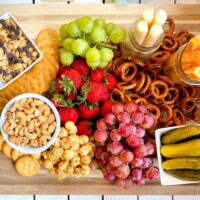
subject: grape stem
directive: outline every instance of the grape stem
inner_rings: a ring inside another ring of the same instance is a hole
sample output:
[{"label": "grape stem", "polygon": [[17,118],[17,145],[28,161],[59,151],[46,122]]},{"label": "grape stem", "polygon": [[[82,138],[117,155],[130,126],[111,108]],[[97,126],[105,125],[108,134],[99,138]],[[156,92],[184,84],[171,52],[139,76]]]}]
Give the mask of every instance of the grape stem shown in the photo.
[{"label": "grape stem", "polygon": [[99,43],[100,46],[107,47],[111,49],[117,49],[119,48],[115,45],[112,45],[103,43]]}]

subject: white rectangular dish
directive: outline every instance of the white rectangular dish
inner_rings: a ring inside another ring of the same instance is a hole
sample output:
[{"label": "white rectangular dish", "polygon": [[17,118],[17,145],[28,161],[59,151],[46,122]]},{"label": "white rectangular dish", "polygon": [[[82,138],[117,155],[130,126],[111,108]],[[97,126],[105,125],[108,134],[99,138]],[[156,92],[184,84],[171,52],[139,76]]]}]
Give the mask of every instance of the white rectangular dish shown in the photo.
[{"label": "white rectangular dish", "polygon": [[6,87],[18,78],[29,70],[40,60],[41,60],[42,56],[42,53],[41,52],[34,42],[24,30],[21,26],[17,20],[10,12],[6,12],[6,13],[1,16],[0,15],[0,20],[2,19],[7,20],[5,19],[11,18],[16,24],[22,32],[25,37],[26,39],[27,37],[27,41],[30,42],[33,47],[36,52],[37,50],[38,55],[37,59],[30,64],[32,65],[30,65],[20,73],[16,76],[7,82],[1,81],[0,79],[0,90],[4,89]]},{"label": "white rectangular dish", "polygon": [[182,180],[172,176],[165,171],[162,166],[162,162],[163,160],[161,155],[160,150],[162,144],[161,143],[161,139],[162,135],[168,132],[169,131],[182,127],[187,126],[185,125],[181,126],[177,126],[165,128],[157,129],[155,133],[156,135],[156,144],[157,152],[158,164],[160,175],[160,181],[162,185],[179,185],[184,184],[199,183],[200,181],[188,181]]}]

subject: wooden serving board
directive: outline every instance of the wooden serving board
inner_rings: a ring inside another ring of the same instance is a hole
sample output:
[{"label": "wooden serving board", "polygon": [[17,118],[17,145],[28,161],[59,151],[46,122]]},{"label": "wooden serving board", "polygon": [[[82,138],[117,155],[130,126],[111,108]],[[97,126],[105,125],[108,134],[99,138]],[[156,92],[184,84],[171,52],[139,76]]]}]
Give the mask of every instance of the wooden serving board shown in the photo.
[{"label": "wooden serving board", "polygon": [[[71,177],[67,178],[63,181],[58,181],[55,176],[49,175],[46,170],[41,170],[40,174],[34,177],[23,177],[18,175],[14,169],[12,161],[10,160],[0,153],[0,194],[128,194],[135,194],[139,195],[150,194],[179,194],[183,195],[188,194],[195,195],[200,194],[200,184],[191,185],[169,186],[161,186],[159,182],[156,182],[148,184],[143,187],[136,187],[136,186],[129,190],[120,189],[104,180],[103,179],[100,171],[91,174],[90,176],[81,178],[75,178]],[[14,15],[30,36],[34,38],[38,32],[47,27],[52,27],[57,29],[62,24],[84,15],[89,15],[95,17],[104,17],[107,21],[111,21],[120,24],[127,25],[131,23],[139,17],[144,9],[151,6],[149,5],[116,5],[112,4],[94,5],[68,5],[70,4],[62,5],[46,5],[43,4],[39,5],[0,5],[0,15],[8,11]],[[200,5],[164,5],[160,4],[159,8],[164,8],[173,19],[175,20],[177,29],[186,29],[196,33],[200,33]],[[158,5],[152,5],[154,7],[158,9]]]}]

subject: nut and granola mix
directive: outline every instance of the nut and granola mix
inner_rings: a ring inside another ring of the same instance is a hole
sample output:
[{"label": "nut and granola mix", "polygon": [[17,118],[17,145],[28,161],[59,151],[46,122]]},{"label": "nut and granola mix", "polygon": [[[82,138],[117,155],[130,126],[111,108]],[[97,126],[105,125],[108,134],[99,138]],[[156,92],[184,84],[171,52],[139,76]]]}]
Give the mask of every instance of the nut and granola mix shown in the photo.
[{"label": "nut and granola mix", "polygon": [[0,22],[0,80],[4,83],[8,82],[22,72],[34,62],[38,57],[38,53],[32,44],[26,37],[23,33],[19,26],[10,18],[6,19],[1,19]]}]

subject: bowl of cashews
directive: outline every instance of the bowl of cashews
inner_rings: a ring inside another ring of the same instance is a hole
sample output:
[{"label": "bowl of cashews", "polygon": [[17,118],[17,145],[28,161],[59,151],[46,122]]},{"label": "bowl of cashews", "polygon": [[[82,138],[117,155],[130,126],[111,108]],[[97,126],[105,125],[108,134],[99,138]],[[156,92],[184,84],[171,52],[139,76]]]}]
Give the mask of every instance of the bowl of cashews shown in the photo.
[{"label": "bowl of cashews", "polygon": [[55,106],[46,97],[36,94],[31,93],[27,93],[15,97],[7,103],[2,112],[0,122],[1,132],[6,142],[13,148],[22,153],[27,154],[37,154],[42,152],[49,148],[54,142],[58,136],[60,128],[60,119],[59,114]]}]

